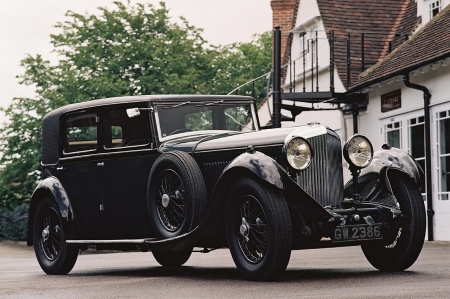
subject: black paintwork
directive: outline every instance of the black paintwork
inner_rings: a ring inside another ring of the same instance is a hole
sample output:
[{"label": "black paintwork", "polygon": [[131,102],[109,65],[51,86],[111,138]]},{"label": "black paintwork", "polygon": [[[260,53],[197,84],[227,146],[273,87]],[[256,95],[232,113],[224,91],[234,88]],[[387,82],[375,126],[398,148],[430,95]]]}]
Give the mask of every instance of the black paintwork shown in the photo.
[{"label": "black paintwork", "polygon": [[[255,102],[252,98],[232,96],[140,96],[99,100],[65,106],[49,113],[43,120],[43,151],[42,166],[43,180],[36,189],[31,200],[28,244],[32,245],[32,220],[36,203],[46,194],[51,194],[58,203],[64,221],[63,225],[69,240],[100,240],[153,238],[154,234],[150,227],[147,209],[147,182],[151,167],[160,153],[177,150],[191,153],[201,169],[205,181],[208,197],[208,211],[199,227],[190,233],[168,240],[150,240],[137,247],[141,249],[152,248],[180,249],[194,246],[211,247],[227,247],[224,226],[224,213],[227,197],[227,193],[234,181],[243,176],[252,176],[281,189],[289,207],[293,224],[294,248],[324,247],[323,243],[317,243],[321,236],[329,235],[340,220],[332,208],[325,208],[299,186],[295,180],[295,172],[286,164],[282,148],[287,137],[298,136],[309,138],[323,134],[337,135],[326,127],[316,125],[304,127],[299,131],[295,128],[281,128],[247,133],[227,132],[222,131],[192,132],[180,135],[170,136],[163,142],[158,139],[155,118],[151,109],[154,103],[214,100]],[[112,106],[125,109],[137,107],[150,109],[143,113],[149,113],[152,138],[152,143],[136,147],[106,149],[102,141],[105,129],[102,122],[104,111]],[[97,151],[77,154],[64,154],[61,130],[65,115],[83,111],[94,111],[99,117]],[[416,165],[408,155],[395,149],[375,153],[372,165],[363,170],[360,179],[361,184],[372,185],[382,180],[387,168],[401,170],[419,182],[421,177]],[[130,244],[119,245],[115,244],[113,249],[130,249]],[[312,236],[302,236],[305,227],[312,232]],[[257,151],[245,152],[249,145],[253,145]],[[377,203],[364,204],[359,208],[372,207]],[[108,249],[108,245],[103,244],[99,248]],[[375,193],[375,201],[382,192]],[[333,198],[333,203],[342,200]]]},{"label": "black paintwork", "polygon": [[29,212],[28,230],[27,241],[28,246],[32,246],[32,228],[33,218],[36,206],[39,199],[48,196],[52,196],[55,200],[59,208],[62,219],[62,224],[65,230],[71,238],[76,237],[74,234],[74,230],[70,228],[74,226],[74,215],[71,203],[69,197],[60,181],[56,177],[50,176],[40,182],[33,193],[32,198],[30,205]]}]

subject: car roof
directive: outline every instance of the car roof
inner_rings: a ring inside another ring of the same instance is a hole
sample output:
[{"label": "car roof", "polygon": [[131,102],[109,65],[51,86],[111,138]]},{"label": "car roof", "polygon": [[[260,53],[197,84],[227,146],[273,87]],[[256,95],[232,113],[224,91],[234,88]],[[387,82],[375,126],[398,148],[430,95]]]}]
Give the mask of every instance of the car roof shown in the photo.
[{"label": "car roof", "polygon": [[61,107],[52,111],[45,116],[44,120],[48,118],[58,117],[62,114],[73,111],[96,107],[101,106],[130,103],[149,102],[164,102],[171,101],[175,102],[180,101],[193,100],[191,101],[199,100],[199,101],[211,99],[211,100],[238,101],[246,101],[253,100],[253,98],[245,96],[227,95],[141,95],[137,96],[132,96],[116,97],[94,100],[79,103],[71,104]]}]

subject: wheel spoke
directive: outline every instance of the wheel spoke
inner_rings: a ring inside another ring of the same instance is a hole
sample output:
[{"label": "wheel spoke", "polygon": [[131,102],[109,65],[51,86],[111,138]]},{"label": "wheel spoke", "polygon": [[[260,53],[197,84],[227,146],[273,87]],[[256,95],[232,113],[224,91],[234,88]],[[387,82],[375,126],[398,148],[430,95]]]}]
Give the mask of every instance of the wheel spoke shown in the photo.
[{"label": "wheel spoke", "polygon": [[161,201],[157,199],[157,211],[162,224],[167,230],[171,231],[175,231],[179,229],[184,220],[186,212],[186,200],[184,196],[184,189],[183,184],[181,180],[178,175],[172,170],[165,170],[161,176],[160,183],[159,197],[161,198],[165,195],[169,196],[170,200],[167,207],[163,207]]},{"label": "wheel spoke", "polygon": [[257,263],[261,261],[265,254],[267,249],[268,239],[267,225],[265,219],[265,214],[261,205],[257,199],[251,195],[243,196],[243,200],[238,212],[241,216],[237,224],[247,226],[248,230],[245,234],[241,234],[238,228],[238,243],[241,250],[246,259],[252,263]]}]

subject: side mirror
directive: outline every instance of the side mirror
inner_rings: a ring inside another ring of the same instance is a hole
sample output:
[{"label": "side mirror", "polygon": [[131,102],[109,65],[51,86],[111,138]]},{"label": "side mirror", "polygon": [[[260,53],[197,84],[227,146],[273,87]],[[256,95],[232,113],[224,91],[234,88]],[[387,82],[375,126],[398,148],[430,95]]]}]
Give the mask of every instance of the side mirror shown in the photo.
[{"label": "side mirror", "polygon": [[129,118],[132,118],[140,115],[140,113],[139,108],[129,108],[131,109],[127,109],[126,112]]}]

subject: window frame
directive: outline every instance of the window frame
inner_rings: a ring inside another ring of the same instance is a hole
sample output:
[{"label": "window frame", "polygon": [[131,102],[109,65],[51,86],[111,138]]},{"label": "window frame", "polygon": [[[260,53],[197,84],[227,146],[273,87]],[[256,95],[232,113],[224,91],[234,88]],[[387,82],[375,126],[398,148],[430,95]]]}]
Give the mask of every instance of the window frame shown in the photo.
[{"label": "window frame", "polygon": [[[141,102],[139,103],[113,105],[109,105],[104,107],[103,108],[100,115],[100,122],[102,125],[102,138],[101,136],[102,143],[101,148],[106,152],[123,151],[127,149],[146,148],[154,148],[154,132],[152,126],[152,117],[148,108],[148,102]],[[142,108],[147,110],[141,110],[141,114],[145,113],[148,116],[147,119],[149,123],[149,131],[150,135],[149,138],[149,142],[145,144],[133,145],[129,146],[111,147],[107,147],[107,139],[109,135],[107,131],[108,130],[108,126],[106,122],[106,115],[109,111],[120,110],[125,110],[130,108]]]},{"label": "window frame", "polygon": [[[63,157],[67,157],[83,155],[87,154],[88,155],[98,153],[100,148],[101,132],[100,120],[98,111],[95,109],[83,109],[85,110],[74,111],[63,114],[61,118],[60,127],[60,155]],[[97,131],[96,144],[96,148],[94,149],[80,151],[66,152],[66,145],[68,144],[67,135],[67,120],[71,117],[75,115],[83,115],[81,114],[87,115],[92,114],[96,115],[96,125]]]},{"label": "window frame", "polygon": [[[441,0],[433,0],[428,2],[428,6],[429,18],[431,20],[438,14],[443,10],[443,1]],[[433,11],[437,8],[438,10],[437,14],[433,15]],[[437,6],[434,6],[435,5]]]},{"label": "window frame", "polygon": [[[158,139],[160,143],[170,139],[177,138],[175,134],[172,138],[170,135],[166,136],[162,136],[161,126],[158,111],[161,107],[179,104],[183,102],[153,102],[152,109],[153,107],[153,113],[155,124],[155,129]],[[250,101],[224,101],[224,104],[234,105],[232,104],[241,105],[249,105],[252,113],[252,121],[255,128],[254,132],[260,131],[259,118],[258,120],[257,111],[254,99],[253,101],[249,100]],[[218,130],[202,130],[197,132],[205,131],[203,132],[218,132]],[[205,102],[207,100],[204,100],[199,103]],[[196,103],[193,100],[192,104]],[[188,101],[190,100],[185,100]]]}]

